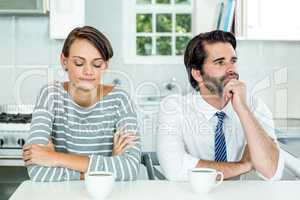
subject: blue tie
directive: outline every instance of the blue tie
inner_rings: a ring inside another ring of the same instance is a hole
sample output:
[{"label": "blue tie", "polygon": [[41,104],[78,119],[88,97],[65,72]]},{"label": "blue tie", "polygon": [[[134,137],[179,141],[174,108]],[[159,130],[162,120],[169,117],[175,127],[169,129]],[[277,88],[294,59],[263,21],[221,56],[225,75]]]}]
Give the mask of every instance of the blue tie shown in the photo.
[{"label": "blue tie", "polygon": [[227,162],[226,144],[225,137],[223,130],[223,125],[225,114],[224,112],[217,112],[216,115],[218,118],[218,122],[215,133],[215,161],[218,162]]}]

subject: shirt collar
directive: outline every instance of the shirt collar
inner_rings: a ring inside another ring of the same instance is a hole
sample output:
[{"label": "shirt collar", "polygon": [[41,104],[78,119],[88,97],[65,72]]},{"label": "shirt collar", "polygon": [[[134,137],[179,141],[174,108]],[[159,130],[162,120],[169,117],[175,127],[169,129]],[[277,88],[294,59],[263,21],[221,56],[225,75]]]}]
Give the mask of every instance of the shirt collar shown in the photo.
[{"label": "shirt collar", "polygon": [[234,113],[234,111],[231,102],[230,102],[221,110],[219,110],[214,107],[204,100],[199,91],[194,90],[192,93],[192,100],[194,108],[203,114],[207,120],[210,120],[213,116],[214,118],[215,113],[218,112],[222,111],[226,114],[225,117],[229,117],[229,118],[233,117]]}]

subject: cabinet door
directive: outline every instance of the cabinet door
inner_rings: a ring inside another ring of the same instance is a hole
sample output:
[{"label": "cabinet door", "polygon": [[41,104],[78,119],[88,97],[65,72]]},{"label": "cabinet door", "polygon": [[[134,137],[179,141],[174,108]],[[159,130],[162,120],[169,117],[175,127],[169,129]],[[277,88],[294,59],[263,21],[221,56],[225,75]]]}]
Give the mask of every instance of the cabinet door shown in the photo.
[{"label": "cabinet door", "polygon": [[246,26],[245,34],[246,38],[273,40],[300,40],[300,22],[299,24],[300,14],[299,9],[300,5],[300,1],[296,0],[244,0],[245,6],[245,12],[244,14]]},{"label": "cabinet door", "polygon": [[156,141],[157,129],[158,107],[156,106],[144,106],[140,109],[139,110],[138,115],[140,126],[140,132],[142,144],[142,151],[147,152],[157,151],[156,150]]},{"label": "cabinet door", "polygon": [[45,0],[0,0],[0,14],[45,14],[46,10],[45,9]]},{"label": "cabinet door", "polygon": [[72,29],[79,26],[83,26],[85,23],[85,0],[50,0],[50,38],[53,39],[65,39],[69,33]]}]

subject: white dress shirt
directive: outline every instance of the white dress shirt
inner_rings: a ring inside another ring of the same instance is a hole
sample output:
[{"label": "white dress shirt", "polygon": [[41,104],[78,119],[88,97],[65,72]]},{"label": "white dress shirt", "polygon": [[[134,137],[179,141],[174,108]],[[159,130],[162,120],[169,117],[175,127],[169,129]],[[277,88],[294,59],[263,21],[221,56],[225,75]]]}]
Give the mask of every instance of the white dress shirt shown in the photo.
[{"label": "white dress shirt", "polygon": [[[157,151],[160,164],[168,180],[187,180],[187,173],[189,169],[196,167],[199,160],[214,160],[215,146],[214,147],[215,131],[218,119],[215,113],[219,111],[205,101],[196,90],[184,96],[178,95],[167,96],[160,104],[159,123],[157,139]],[[225,112],[224,125],[223,130],[225,135],[227,151],[227,162],[234,162],[241,160],[246,143],[246,137],[239,119],[230,102],[222,111]],[[272,114],[263,102],[258,99],[253,97],[248,100],[249,108],[271,138],[278,144],[276,138],[274,131],[274,124],[272,118]],[[276,173],[271,179],[268,179],[259,174],[265,180],[277,180],[281,178],[284,165],[283,157],[279,153],[279,160]]]}]

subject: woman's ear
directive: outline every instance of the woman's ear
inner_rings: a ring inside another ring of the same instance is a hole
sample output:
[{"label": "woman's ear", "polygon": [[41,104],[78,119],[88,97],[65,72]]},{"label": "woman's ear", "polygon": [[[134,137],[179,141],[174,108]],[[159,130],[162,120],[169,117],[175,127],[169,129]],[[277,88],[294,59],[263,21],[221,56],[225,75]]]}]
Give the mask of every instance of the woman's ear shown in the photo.
[{"label": "woman's ear", "polygon": [[65,54],[61,53],[60,58],[61,65],[65,71],[68,71],[67,64],[67,58],[63,55]]}]

